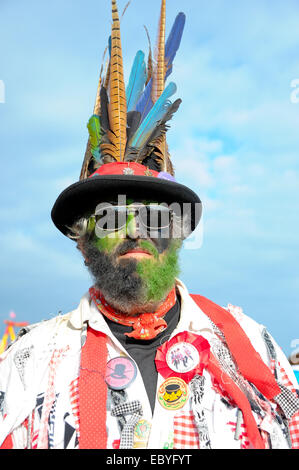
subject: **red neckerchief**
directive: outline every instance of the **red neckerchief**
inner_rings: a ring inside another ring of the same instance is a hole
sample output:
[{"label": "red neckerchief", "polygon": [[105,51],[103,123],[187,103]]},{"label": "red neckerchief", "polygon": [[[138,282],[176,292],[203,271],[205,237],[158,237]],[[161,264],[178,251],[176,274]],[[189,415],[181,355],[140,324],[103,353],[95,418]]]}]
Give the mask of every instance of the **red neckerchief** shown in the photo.
[{"label": "red neckerchief", "polygon": [[165,300],[155,313],[144,313],[137,316],[128,316],[125,314],[115,311],[105,300],[105,299],[99,290],[94,287],[89,289],[90,296],[101,313],[113,322],[132,327],[133,331],[130,333],[125,333],[126,336],[136,338],[134,339],[149,340],[155,338],[156,336],[167,328],[167,323],[163,318],[170,309],[175,305],[176,299],[176,295],[175,288],[172,289]]}]

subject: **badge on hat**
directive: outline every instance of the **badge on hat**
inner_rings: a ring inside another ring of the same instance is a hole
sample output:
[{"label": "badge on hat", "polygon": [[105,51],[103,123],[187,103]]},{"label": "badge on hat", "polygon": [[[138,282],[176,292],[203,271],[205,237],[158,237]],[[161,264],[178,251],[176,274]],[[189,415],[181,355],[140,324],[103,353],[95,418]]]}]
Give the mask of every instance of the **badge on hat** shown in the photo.
[{"label": "badge on hat", "polygon": [[127,357],[120,356],[112,359],[107,363],[105,381],[107,383],[108,387],[114,390],[122,390],[126,388],[135,380],[137,373],[137,368],[133,360]]},{"label": "badge on hat", "polygon": [[210,345],[208,341],[201,336],[185,331],[178,334],[169,341],[160,346],[157,350],[155,361],[158,372],[166,379],[170,377],[178,377],[189,383],[196,374],[202,375],[204,367],[207,365],[210,353]]},{"label": "badge on hat", "polygon": [[183,407],[187,401],[189,393],[187,384],[184,381],[184,380],[177,377],[172,377],[165,380],[161,385],[158,390],[158,400],[161,405],[165,408],[171,410],[177,410]]}]

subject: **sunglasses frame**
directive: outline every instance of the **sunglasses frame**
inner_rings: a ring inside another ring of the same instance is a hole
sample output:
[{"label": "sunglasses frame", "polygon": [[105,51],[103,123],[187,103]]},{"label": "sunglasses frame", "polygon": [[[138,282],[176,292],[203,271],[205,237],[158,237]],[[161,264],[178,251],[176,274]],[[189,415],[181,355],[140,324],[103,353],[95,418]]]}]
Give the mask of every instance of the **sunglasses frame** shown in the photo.
[{"label": "sunglasses frame", "polygon": [[[161,204],[148,204],[136,203],[129,205],[108,205],[100,208],[100,212],[111,210],[116,214],[116,209],[121,209],[126,217],[126,219],[122,225],[114,228],[115,229],[107,229],[97,226],[98,221],[102,219],[97,217],[105,217],[104,215],[100,215],[96,213],[90,216],[90,219],[94,218],[97,228],[105,233],[109,233],[116,232],[121,230],[125,227],[128,222],[128,216],[133,213],[138,219],[147,231],[156,231],[168,229],[171,225],[173,220],[174,211],[166,207]],[[168,214],[169,220],[168,225],[158,226],[149,226],[144,222],[144,218],[139,213],[143,210],[154,209],[161,209],[157,210],[157,214],[161,213]]]}]

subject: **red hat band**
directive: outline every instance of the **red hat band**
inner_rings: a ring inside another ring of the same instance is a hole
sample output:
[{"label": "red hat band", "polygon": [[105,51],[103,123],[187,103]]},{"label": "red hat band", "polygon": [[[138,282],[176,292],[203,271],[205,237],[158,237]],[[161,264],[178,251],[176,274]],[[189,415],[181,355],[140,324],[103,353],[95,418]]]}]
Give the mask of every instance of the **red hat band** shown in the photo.
[{"label": "red hat band", "polygon": [[141,164],[134,162],[114,162],[112,163],[108,163],[103,165],[99,168],[92,174],[88,177],[91,178],[96,176],[111,175],[124,175],[131,176],[129,175],[140,176],[146,176],[173,181],[175,182],[175,178],[168,173],[164,172],[158,172],[147,167]]}]

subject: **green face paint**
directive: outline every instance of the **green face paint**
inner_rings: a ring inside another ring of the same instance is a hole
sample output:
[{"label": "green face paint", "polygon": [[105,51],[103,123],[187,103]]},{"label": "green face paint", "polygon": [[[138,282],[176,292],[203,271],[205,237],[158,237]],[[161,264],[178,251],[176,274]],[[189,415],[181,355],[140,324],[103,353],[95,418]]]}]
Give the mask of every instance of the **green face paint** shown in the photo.
[{"label": "green face paint", "polygon": [[153,258],[134,259],[128,261],[136,266],[135,272],[141,280],[140,299],[143,303],[158,303],[162,301],[173,287],[180,270],[179,267],[179,250],[182,245],[182,241],[178,239],[169,239],[161,238],[149,239],[137,238],[133,237],[136,226],[136,218],[134,213],[128,214],[126,226],[118,231],[107,234],[105,237],[99,238],[94,234],[93,243],[99,251],[108,255],[112,264],[117,265],[118,261],[117,253],[122,244],[126,243],[130,240],[132,243],[151,254]]},{"label": "green face paint", "polygon": [[119,232],[114,232],[110,234],[109,234],[105,237],[99,238],[95,236],[94,239],[94,243],[98,250],[102,252],[104,252],[108,254],[112,254],[115,249],[116,249],[118,245],[124,241],[124,239]]},{"label": "green face paint", "polygon": [[147,240],[143,240],[139,242],[139,246],[146,251],[147,251],[151,254],[157,259],[159,258],[159,253],[158,251],[152,243]]}]

